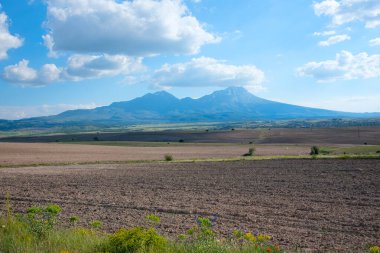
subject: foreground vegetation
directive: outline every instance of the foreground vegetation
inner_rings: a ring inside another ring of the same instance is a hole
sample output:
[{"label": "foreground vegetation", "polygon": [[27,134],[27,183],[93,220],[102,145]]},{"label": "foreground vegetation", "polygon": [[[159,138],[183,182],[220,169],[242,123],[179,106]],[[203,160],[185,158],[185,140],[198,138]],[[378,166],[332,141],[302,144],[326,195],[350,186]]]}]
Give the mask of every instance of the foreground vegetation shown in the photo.
[{"label": "foreground vegetation", "polygon": [[160,221],[159,216],[151,215],[146,216],[147,227],[122,228],[111,235],[100,230],[102,223],[98,221],[92,221],[88,228],[76,226],[80,217],[72,216],[69,220],[71,226],[66,228],[59,225],[58,219],[61,209],[59,205],[51,205],[29,208],[25,214],[13,214],[8,199],[5,208],[0,217],[0,252],[12,253],[21,252],[35,253],[52,252],[62,253],[81,252],[107,252],[111,253],[134,252],[140,253],[147,252],[177,252],[181,253],[194,252],[207,252],[224,253],[234,252],[251,253],[277,253],[282,252],[279,246],[274,246],[270,236],[260,234],[256,235],[236,230],[229,238],[219,238],[213,229],[214,222],[207,218],[198,218],[195,226],[191,228],[184,234],[179,235],[177,239],[171,240],[159,234],[155,228]]},{"label": "foreground vegetation", "polygon": [[[191,228],[184,234],[179,234],[176,240],[171,240],[159,234],[155,228],[160,221],[159,217],[153,214],[146,217],[147,227],[122,228],[111,235],[100,230],[102,221],[92,221],[87,228],[78,226],[79,217],[73,216],[69,218],[71,226],[65,228],[59,225],[58,219],[61,209],[59,205],[36,206],[29,208],[25,214],[13,214],[10,208],[9,200],[7,200],[4,210],[0,216],[0,252],[11,253],[21,252],[36,253],[49,253],[53,252],[62,253],[79,252],[135,253],[198,253],[234,253],[278,253],[283,252],[278,245],[273,244],[269,235],[246,233],[236,229],[229,238],[219,238],[213,229],[214,221],[207,218],[198,217],[196,225]],[[372,246],[368,248],[368,253],[380,253],[380,247]]]}]

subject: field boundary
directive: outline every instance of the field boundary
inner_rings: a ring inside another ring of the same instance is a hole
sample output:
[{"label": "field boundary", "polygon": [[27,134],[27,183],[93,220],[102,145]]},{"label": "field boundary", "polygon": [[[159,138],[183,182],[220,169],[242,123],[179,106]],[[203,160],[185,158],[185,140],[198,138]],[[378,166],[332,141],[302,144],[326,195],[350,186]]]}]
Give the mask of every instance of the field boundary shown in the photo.
[{"label": "field boundary", "polygon": [[273,160],[297,160],[332,159],[380,159],[380,154],[376,154],[370,155],[366,154],[364,155],[332,155],[312,156],[308,155],[296,156],[264,156],[242,157],[213,158],[199,159],[182,159],[170,161],[160,160],[122,160],[100,161],[69,162],[60,162],[42,163],[20,164],[0,164],[0,169],[7,168],[19,168],[34,167],[57,166],[89,165],[126,164],[153,164],[160,163],[164,164],[169,163],[187,163],[210,162],[225,162],[248,161]]}]

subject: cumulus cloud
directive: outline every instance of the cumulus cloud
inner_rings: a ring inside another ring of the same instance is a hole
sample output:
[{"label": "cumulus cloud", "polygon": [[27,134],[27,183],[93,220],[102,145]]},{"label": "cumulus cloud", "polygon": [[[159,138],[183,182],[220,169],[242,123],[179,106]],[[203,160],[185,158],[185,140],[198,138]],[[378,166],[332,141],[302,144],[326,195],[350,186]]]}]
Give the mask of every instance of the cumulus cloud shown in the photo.
[{"label": "cumulus cloud", "polygon": [[153,74],[153,81],[156,86],[163,87],[182,86],[186,87],[219,86],[223,87],[234,86],[243,86],[251,90],[260,90],[265,79],[264,72],[253,65],[243,65],[239,66],[227,64],[223,61],[205,57],[198,58],[195,58],[188,62],[169,65],[170,64],[165,64]]},{"label": "cumulus cloud", "polygon": [[17,82],[24,83],[32,82],[38,78],[38,76],[37,71],[32,68],[28,67],[29,61],[24,59],[18,63],[14,65],[10,65],[4,68],[3,78],[6,80]]},{"label": "cumulus cloud", "polygon": [[51,83],[62,81],[81,81],[79,80],[98,78],[108,76],[113,76],[121,74],[127,75],[133,72],[143,70],[141,59],[135,59],[120,55],[74,55],[69,57],[67,66],[63,68],[59,68],[54,64],[45,64],[38,71],[28,66],[29,62],[25,59],[14,65],[11,65],[4,68],[3,77],[7,81],[19,84],[23,86],[44,86]]},{"label": "cumulus cloud", "polygon": [[380,76],[380,54],[369,55],[365,52],[360,53],[355,55],[347,51],[342,51],[337,54],[335,60],[329,60],[318,62],[310,62],[301,67],[297,69],[297,74],[300,76],[310,76],[316,79],[320,82],[329,82],[339,80],[366,79]]},{"label": "cumulus cloud", "polygon": [[319,46],[328,46],[342,42],[348,40],[352,39],[351,38],[350,36],[343,34],[345,35],[337,35],[329,37],[327,40],[321,41],[319,42]]},{"label": "cumulus cloud", "polygon": [[181,0],[138,0],[128,1],[106,0],[46,0],[47,6],[47,18],[45,25],[49,32],[44,37],[45,44],[50,52],[59,51],[68,51],[82,54],[95,53],[122,54],[137,56],[153,55],[170,53],[179,54],[196,54],[204,44],[219,42],[220,38],[206,31],[204,27],[189,11]]},{"label": "cumulus cloud", "polygon": [[44,116],[55,115],[67,110],[84,109],[92,109],[96,107],[96,103],[92,103],[88,104],[64,104],[48,105],[48,104],[32,106],[0,106],[0,119],[15,120],[26,118]]},{"label": "cumulus cloud", "polygon": [[85,79],[98,78],[108,76],[113,76],[121,74],[125,75],[145,69],[144,68],[141,62],[143,60],[140,58],[132,58],[122,55],[106,55],[74,55],[68,58],[68,66],[64,69],[62,73],[65,80],[70,80],[79,81]]},{"label": "cumulus cloud", "polygon": [[[8,49],[17,48],[21,47],[23,43],[22,39],[17,36],[10,34],[8,27],[9,26],[8,22],[8,18],[6,14],[2,11],[0,14],[0,60],[6,59],[8,55],[7,54]],[[0,7],[1,9],[1,4]]]},{"label": "cumulus cloud", "polygon": [[372,39],[369,41],[369,45],[372,46],[380,46],[380,38],[374,38],[376,39]]},{"label": "cumulus cloud", "polygon": [[323,15],[331,17],[331,21],[333,26],[339,26],[348,23],[358,21],[364,22],[366,28],[374,28],[380,25],[380,0],[322,0],[324,1],[315,2],[313,6],[315,14],[319,16]]}]

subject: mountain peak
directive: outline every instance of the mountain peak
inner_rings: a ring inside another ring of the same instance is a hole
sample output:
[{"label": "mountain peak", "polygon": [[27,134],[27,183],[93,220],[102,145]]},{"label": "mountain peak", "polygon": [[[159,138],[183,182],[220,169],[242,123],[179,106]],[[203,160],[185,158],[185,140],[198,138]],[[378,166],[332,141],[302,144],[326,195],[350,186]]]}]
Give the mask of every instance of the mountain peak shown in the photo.
[{"label": "mountain peak", "polygon": [[172,94],[166,91],[162,90],[163,91],[160,91],[152,93],[152,95],[161,96],[174,96]]},{"label": "mountain peak", "polygon": [[162,100],[168,100],[172,101],[177,100],[179,99],[175,97],[175,96],[170,93],[166,91],[157,91],[159,92],[149,93],[141,97],[140,99],[145,99]]},{"label": "mountain peak", "polygon": [[223,90],[221,91],[224,91],[238,93],[249,93],[245,88],[236,86],[232,86],[227,88]]},{"label": "mountain peak", "polygon": [[209,95],[205,96],[205,98],[214,98],[212,99],[218,98],[218,99],[244,103],[253,99],[254,99],[258,98],[252,94],[242,87],[229,87],[225,89],[217,91]]},{"label": "mountain peak", "polygon": [[229,87],[223,90],[217,91],[216,90],[215,94],[227,96],[240,98],[245,97],[253,97],[254,95],[247,91],[245,88],[241,87],[237,87],[233,86],[235,87]]}]

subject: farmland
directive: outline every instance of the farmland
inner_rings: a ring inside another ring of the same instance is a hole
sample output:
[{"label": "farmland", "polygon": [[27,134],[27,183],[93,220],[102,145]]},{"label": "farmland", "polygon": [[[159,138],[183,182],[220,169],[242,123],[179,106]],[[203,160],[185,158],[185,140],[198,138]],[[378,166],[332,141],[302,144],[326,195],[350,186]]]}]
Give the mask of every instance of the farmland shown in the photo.
[{"label": "farmland", "polygon": [[[153,161],[162,160],[165,154],[170,154],[176,159],[219,159],[239,157],[246,153],[251,145],[228,145],[212,144],[206,145],[202,144],[194,145],[189,145],[151,143],[106,143],[108,146],[98,145],[63,144],[49,143],[0,143],[0,165],[4,166],[36,164],[92,163],[96,162],[100,163],[104,162]],[[262,145],[257,148],[257,155],[263,155],[267,156],[276,155],[307,155],[311,147],[302,145],[298,146],[290,145]]]},{"label": "farmland", "polygon": [[[68,226],[68,218],[74,215],[80,217],[79,226],[86,226],[92,220],[102,220],[104,231],[113,232],[122,227],[143,226],[145,216],[153,213],[162,218],[158,228],[160,233],[173,239],[193,226],[198,216],[216,219],[214,228],[220,237],[227,238],[237,229],[246,232],[268,234],[273,236],[273,242],[290,251],[305,250],[348,252],[366,252],[369,246],[378,244],[380,239],[380,168],[379,157],[380,149],[379,128],[364,128],[320,129],[274,129],[234,130],[214,132],[169,132],[105,133],[4,138],[0,144],[0,204],[4,204],[5,196],[9,192],[11,204],[17,214],[34,205],[59,204],[63,209],[60,220],[64,226]],[[319,145],[321,154],[315,157],[309,155],[311,145]],[[253,156],[243,156],[254,146]],[[174,161],[165,162],[164,155],[170,155]]]},{"label": "farmland", "polygon": [[73,214],[80,216],[83,222],[95,219],[103,221],[106,230],[113,231],[118,227],[141,225],[144,216],[150,213],[155,213],[163,219],[158,230],[169,236],[183,232],[193,224],[196,216],[217,217],[216,230],[222,235],[230,235],[235,228],[247,231],[258,231],[273,235],[275,241],[288,249],[303,248],[345,252],[363,252],[369,244],[374,244],[380,240],[380,190],[378,186],[380,182],[380,163],[375,159],[367,160],[355,159],[282,160],[192,163],[88,165],[75,165],[60,167],[3,168],[0,173],[0,193],[9,192],[16,211],[22,211],[34,204],[57,203],[63,207],[63,220]]},{"label": "farmland", "polygon": [[330,128],[268,128],[246,129],[238,129],[232,128],[224,131],[216,130],[205,131],[185,130],[163,131],[145,131],[103,132],[62,134],[58,133],[49,135],[32,135],[4,137],[0,138],[0,142],[61,142],[68,143],[99,142],[98,145],[108,141],[117,142],[123,141],[134,142],[168,142],[172,143],[176,142],[191,143],[223,143],[246,144],[252,143],[259,144],[331,144],[380,145],[380,127],[334,127]]}]

